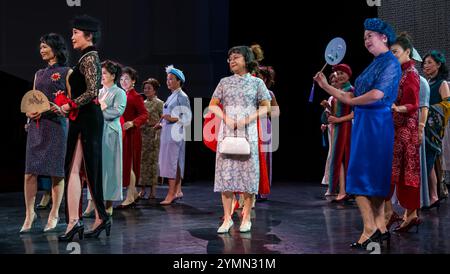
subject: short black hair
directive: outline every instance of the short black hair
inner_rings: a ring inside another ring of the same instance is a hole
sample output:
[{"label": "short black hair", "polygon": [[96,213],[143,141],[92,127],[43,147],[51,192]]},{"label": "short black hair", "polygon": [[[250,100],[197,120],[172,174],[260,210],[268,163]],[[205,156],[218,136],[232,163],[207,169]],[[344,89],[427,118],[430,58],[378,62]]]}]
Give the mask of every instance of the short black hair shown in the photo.
[{"label": "short black hair", "polygon": [[127,66],[122,69],[122,74],[128,74],[132,80],[137,82],[138,78],[138,74],[136,70],[134,68]]},{"label": "short black hair", "polygon": [[91,35],[92,35],[92,41],[94,45],[98,45],[99,42],[101,37],[101,32],[100,30],[95,32],[88,31],[82,30],[79,31],[83,32],[84,37],[87,38]]},{"label": "short black hair", "polygon": [[43,35],[40,39],[40,43],[43,43],[49,46],[52,50],[54,55],[56,56],[57,62],[59,65],[63,66],[67,65],[68,60],[69,58],[69,54],[66,43],[63,37],[60,35],[56,33],[50,33]]},{"label": "short black hair", "polygon": [[236,46],[231,48],[228,52],[228,56],[229,58],[232,53],[240,54],[244,57],[246,65],[247,70],[251,73],[255,73],[257,70],[258,64],[256,60],[253,52],[252,49],[247,46]]},{"label": "short black hair", "polygon": [[114,75],[114,83],[116,83],[117,84],[119,80],[122,73],[122,67],[119,63],[109,60],[105,60],[105,61],[101,63],[101,67],[106,69],[110,74]]},{"label": "short black hair", "polygon": [[432,50],[423,57],[424,62],[422,64],[422,70],[423,68],[426,58],[431,57],[436,63],[440,64],[440,66],[438,72],[437,78],[440,78],[447,79],[449,73],[448,69],[446,65],[446,59],[444,55],[441,51],[436,50]]}]

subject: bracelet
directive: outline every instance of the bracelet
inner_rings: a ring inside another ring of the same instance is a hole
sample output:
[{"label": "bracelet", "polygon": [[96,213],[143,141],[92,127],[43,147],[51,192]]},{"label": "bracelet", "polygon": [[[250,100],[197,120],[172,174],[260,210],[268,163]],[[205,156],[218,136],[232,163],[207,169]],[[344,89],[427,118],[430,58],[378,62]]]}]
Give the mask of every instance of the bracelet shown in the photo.
[{"label": "bracelet", "polygon": [[421,126],[425,127],[426,126],[425,123],[421,122],[420,124],[419,122],[419,126]]}]

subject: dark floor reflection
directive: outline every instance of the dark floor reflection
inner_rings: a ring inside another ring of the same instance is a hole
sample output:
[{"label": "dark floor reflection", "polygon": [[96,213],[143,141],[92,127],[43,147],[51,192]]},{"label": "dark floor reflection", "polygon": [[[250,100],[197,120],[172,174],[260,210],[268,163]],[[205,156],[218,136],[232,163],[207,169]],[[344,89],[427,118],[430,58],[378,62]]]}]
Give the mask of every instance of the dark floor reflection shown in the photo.
[{"label": "dark floor reflection", "polygon": [[[58,242],[57,236],[65,231],[65,224],[60,223],[56,232],[45,234],[42,231],[47,221],[49,211],[38,211],[39,217],[31,234],[19,235],[19,231],[24,219],[23,193],[8,193],[0,194],[0,253],[47,254],[90,253],[95,254],[205,254],[269,254],[286,253],[291,254],[368,253],[368,251],[353,251],[348,245],[359,237],[362,225],[358,209],[354,203],[334,204],[323,198],[324,188],[317,184],[293,183],[275,183],[269,200],[257,203],[252,213],[252,229],[250,233],[239,233],[240,210],[233,216],[234,226],[228,234],[218,235],[216,232],[221,223],[222,210],[219,193],[213,193],[212,183],[195,183],[183,188],[184,199],[168,206],[159,206],[161,199],[151,200],[141,200],[135,209],[114,211],[112,228],[110,238],[103,233],[99,239],[77,240],[71,244]],[[382,248],[381,253],[450,253],[450,239],[447,235],[450,228],[449,205],[445,200],[438,211],[434,210],[419,213],[424,222],[417,233],[392,234],[391,249]],[[87,228],[92,225],[94,219],[84,219]],[[159,187],[158,192],[161,196],[166,192],[166,187]],[[62,207],[61,214],[65,211]]]}]

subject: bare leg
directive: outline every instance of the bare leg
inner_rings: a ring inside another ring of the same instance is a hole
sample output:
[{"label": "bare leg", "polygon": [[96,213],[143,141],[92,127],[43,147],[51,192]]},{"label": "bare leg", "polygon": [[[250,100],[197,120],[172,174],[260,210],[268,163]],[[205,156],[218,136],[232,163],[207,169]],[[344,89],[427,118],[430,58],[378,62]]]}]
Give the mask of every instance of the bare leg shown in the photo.
[{"label": "bare leg", "polygon": [[152,183],[150,190],[151,188],[151,191],[149,195],[150,200],[151,199],[153,199],[157,196],[156,195],[157,182],[153,182],[153,185]]},{"label": "bare leg", "polygon": [[175,196],[178,198],[182,198],[183,196],[183,194],[181,188],[181,174],[180,174],[181,172],[179,166],[177,167],[176,188]]},{"label": "bare leg", "polygon": [[385,202],[384,212],[385,218],[385,222],[386,226],[388,224],[391,217],[394,211],[393,212],[393,207],[392,202],[393,201],[389,200]]},{"label": "bare leg", "polygon": [[222,192],[221,197],[222,197],[222,201],[224,212],[224,224],[227,224],[230,220],[231,222],[231,217],[232,203],[234,194],[231,192]]},{"label": "bare leg", "polygon": [[346,194],[345,181],[345,173],[344,166],[345,165],[341,164],[340,172],[339,183],[339,193],[337,197],[338,200],[345,198]]},{"label": "bare leg", "polygon": [[91,231],[96,229],[103,221],[100,217],[100,216],[96,207],[94,203],[93,202],[95,213],[95,220],[93,225],[92,226]]},{"label": "bare leg", "polygon": [[94,210],[94,202],[93,204],[92,199],[88,199],[88,204],[85,210],[85,213],[88,214],[93,210]]},{"label": "bare leg", "polygon": [[231,216],[232,216],[235,210],[234,209],[237,201],[238,203],[238,200],[236,198],[236,194],[233,193],[232,195],[232,199],[230,212]]},{"label": "bare leg", "polygon": [[253,194],[245,193],[243,194],[244,198],[243,217],[242,223],[245,223],[250,221],[251,217],[252,203],[253,205],[254,196]]},{"label": "bare leg", "polygon": [[69,223],[67,226],[66,233],[70,231],[79,219],[79,206],[82,189],[82,185],[80,177],[80,173],[81,165],[83,157],[83,153],[81,144],[80,139],[78,139],[76,147],[73,161],[70,175],[67,188],[67,195],[68,203],[67,201],[69,216]]},{"label": "bare leg", "polygon": [[43,195],[39,204],[40,206],[45,207],[50,203],[51,197],[51,191],[45,191]]},{"label": "bare leg", "polygon": [[434,165],[430,173],[429,183],[430,195],[430,204],[432,204],[438,201],[439,199],[437,191],[437,177],[435,169]]},{"label": "bare leg", "polygon": [[371,203],[369,199],[367,197],[363,196],[357,196],[356,198],[356,202],[361,213],[364,225],[364,229],[362,234],[359,240],[358,239],[358,243],[362,243],[365,241],[375,232],[377,228],[374,215],[372,209]]},{"label": "bare leg", "polygon": [[169,187],[168,192],[166,196],[164,201],[160,202],[160,204],[164,205],[171,204],[175,198],[176,192],[176,179],[170,179],[169,177],[168,181]]},{"label": "bare leg", "polygon": [[125,200],[125,201],[121,204],[125,206],[130,204],[134,202],[139,195],[136,189],[136,185],[135,187],[136,182],[136,178],[135,174],[133,170],[131,170],[130,179],[130,183],[127,189],[127,196]]},{"label": "bare leg", "polygon": [[239,207],[241,210],[244,206],[244,197],[243,193],[240,193],[239,196]]},{"label": "bare leg", "polygon": [[108,215],[112,216],[113,212],[113,202],[111,201],[106,201],[105,204],[106,210],[108,214]]},{"label": "bare leg", "polygon": [[376,229],[377,227],[383,234],[387,231],[386,227],[385,216],[385,202],[383,198],[375,198],[373,197],[370,199],[371,203],[373,212],[376,225]]},{"label": "bare leg", "polygon": [[35,175],[29,174],[25,174],[24,181],[24,194],[26,209],[26,216],[25,221],[22,227],[23,230],[31,228],[34,218],[36,214],[34,210],[36,194],[37,192],[37,176]]},{"label": "bare leg", "polygon": [[53,202],[51,211],[50,212],[48,219],[48,223],[51,227],[53,225],[49,223],[51,222],[51,221],[56,222],[59,217],[59,211],[64,192],[64,178],[56,177],[52,177],[52,198]]},{"label": "bare leg", "polygon": [[399,226],[402,227],[403,227],[407,225],[414,219],[418,217],[417,210],[418,209],[412,210],[407,209],[405,212],[405,217],[403,223]]}]

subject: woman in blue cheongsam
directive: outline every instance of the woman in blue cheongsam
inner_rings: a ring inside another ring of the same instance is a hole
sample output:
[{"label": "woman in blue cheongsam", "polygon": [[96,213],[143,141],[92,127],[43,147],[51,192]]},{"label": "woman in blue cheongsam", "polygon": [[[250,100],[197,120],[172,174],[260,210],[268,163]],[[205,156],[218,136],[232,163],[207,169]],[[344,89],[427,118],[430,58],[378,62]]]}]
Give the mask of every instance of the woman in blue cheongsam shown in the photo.
[{"label": "woman in blue cheongsam", "polygon": [[354,94],[343,92],[329,85],[323,73],[319,72],[314,78],[323,89],[342,102],[354,106],[354,124],[352,129],[351,152],[347,177],[346,193],[356,195],[356,201],[362,215],[364,226],[363,233],[357,242],[353,243],[351,247],[365,249],[370,242],[375,241],[390,240],[390,235],[386,228],[384,212],[384,198],[388,196],[390,190],[393,154],[394,130],[391,108],[396,98],[401,76],[401,65],[388,48],[396,39],[395,33],[388,24],[377,18],[364,21],[365,32],[364,37],[365,47],[375,58],[371,64],[366,68],[356,81]]}]

